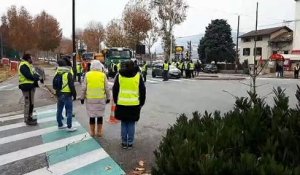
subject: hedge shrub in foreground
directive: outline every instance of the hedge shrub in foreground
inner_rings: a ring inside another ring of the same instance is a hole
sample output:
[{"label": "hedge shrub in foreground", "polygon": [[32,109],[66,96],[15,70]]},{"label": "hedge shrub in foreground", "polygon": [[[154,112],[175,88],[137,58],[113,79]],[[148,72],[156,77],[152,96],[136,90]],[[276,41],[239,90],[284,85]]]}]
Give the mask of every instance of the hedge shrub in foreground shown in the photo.
[{"label": "hedge shrub in foreground", "polygon": [[[205,113],[203,116],[197,112],[193,113],[193,118],[189,120],[184,114],[179,117],[175,125],[168,129],[166,134],[157,150],[155,152],[156,164],[152,169],[153,175],[200,174],[206,175],[215,174],[230,174],[241,175],[259,174],[263,175],[300,174],[300,111],[298,106],[296,109],[291,109],[288,104],[289,100],[282,89],[278,88],[275,92],[274,103],[274,107],[271,107],[265,103],[263,99],[254,94],[249,93],[249,98],[237,98],[234,109],[227,113],[223,116],[217,111],[212,114]],[[300,90],[298,86],[297,96],[298,102],[300,98]]]}]

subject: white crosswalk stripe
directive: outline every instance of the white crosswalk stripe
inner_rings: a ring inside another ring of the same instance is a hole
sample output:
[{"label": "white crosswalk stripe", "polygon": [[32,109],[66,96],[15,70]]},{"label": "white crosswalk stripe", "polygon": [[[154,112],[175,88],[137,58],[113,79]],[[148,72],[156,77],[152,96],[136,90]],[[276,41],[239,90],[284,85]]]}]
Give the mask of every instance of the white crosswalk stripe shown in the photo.
[{"label": "white crosswalk stripe", "polygon": [[83,133],[85,134],[81,134],[71,137],[69,137],[65,139],[63,139],[48,143],[39,145],[32,147],[9,153],[4,155],[0,155],[0,166],[3,165],[19,160],[34,156],[49,151],[59,148],[67,146],[68,144],[77,142],[89,139],[90,137],[88,133]]},{"label": "white crosswalk stripe", "polygon": [[[21,140],[32,137],[38,136],[52,132],[57,131],[58,127],[57,126],[53,126],[51,127],[45,128],[28,132],[27,132],[20,134],[15,135],[2,138],[0,138],[0,145],[3,144],[15,141]],[[74,122],[73,125],[75,127],[79,126],[80,124],[78,122]]]},{"label": "white crosswalk stripe", "polygon": [[[3,126],[0,127],[0,131],[3,131],[17,128],[27,126],[24,122],[19,122],[21,123],[17,123]],[[49,118],[45,118],[38,120],[38,123],[45,123],[51,121],[55,121],[56,119],[56,117],[47,117]]]},{"label": "white crosswalk stripe", "polygon": [[[53,174],[58,175],[62,175],[68,173],[72,171],[90,164],[105,158],[109,156],[103,149],[98,149],[87,153],[62,162],[56,164],[52,166],[48,169],[46,167],[26,174],[24,175],[51,175]],[[80,164],[79,165],[76,163],[80,162]]]},{"label": "white crosswalk stripe", "polygon": [[56,105],[51,105],[47,107],[37,108],[37,115],[39,125],[36,127],[27,126],[22,120],[15,120],[23,118],[23,114],[19,114],[14,112],[11,113],[1,114],[0,121],[0,174],[28,174],[33,175],[62,174],[84,174],[94,174],[93,172],[105,173],[103,167],[111,167],[116,174],[125,174],[118,164],[113,161],[109,155],[89,134],[74,117],[72,124],[72,127],[76,127],[78,130],[74,132],[68,132],[64,129],[60,130],[57,126],[55,121]]}]

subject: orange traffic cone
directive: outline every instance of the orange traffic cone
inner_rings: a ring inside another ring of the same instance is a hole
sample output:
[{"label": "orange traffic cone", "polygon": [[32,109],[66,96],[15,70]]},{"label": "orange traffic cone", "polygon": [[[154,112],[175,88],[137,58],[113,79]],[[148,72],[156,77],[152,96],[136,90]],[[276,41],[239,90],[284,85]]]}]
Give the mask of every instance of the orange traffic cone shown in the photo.
[{"label": "orange traffic cone", "polygon": [[115,116],[116,104],[112,101],[114,100],[111,100],[111,110],[110,117],[108,121],[110,124],[116,124],[120,121],[115,118]]}]

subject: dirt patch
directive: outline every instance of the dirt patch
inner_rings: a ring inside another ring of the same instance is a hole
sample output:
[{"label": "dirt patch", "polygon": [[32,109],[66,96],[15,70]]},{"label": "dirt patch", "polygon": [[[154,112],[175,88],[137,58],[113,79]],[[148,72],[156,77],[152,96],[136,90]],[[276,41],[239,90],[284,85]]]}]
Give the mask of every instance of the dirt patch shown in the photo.
[{"label": "dirt patch", "polygon": [[15,71],[10,71],[10,67],[9,66],[5,66],[1,64],[0,65],[0,82],[2,82],[8,79],[13,76],[18,72]]}]

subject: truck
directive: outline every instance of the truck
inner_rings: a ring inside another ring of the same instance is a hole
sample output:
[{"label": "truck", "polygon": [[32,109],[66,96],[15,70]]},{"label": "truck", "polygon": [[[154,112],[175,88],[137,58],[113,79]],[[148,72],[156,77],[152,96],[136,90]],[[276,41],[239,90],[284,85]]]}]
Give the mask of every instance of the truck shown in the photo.
[{"label": "truck", "polygon": [[113,64],[117,64],[127,60],[130,60],[134,58],[133,52],[132,50],[128,48],[116,47],[111,47],[113,48],[104,49],[103,51],[105,58],[105,66],[108,70],[108,75],[109,77],[113,77],[114,74],[113,69]]}]

